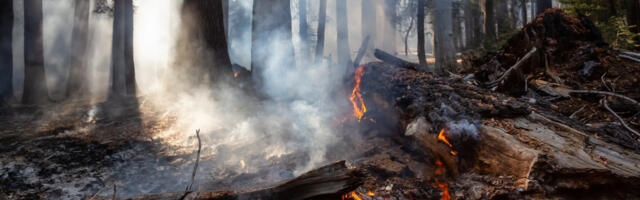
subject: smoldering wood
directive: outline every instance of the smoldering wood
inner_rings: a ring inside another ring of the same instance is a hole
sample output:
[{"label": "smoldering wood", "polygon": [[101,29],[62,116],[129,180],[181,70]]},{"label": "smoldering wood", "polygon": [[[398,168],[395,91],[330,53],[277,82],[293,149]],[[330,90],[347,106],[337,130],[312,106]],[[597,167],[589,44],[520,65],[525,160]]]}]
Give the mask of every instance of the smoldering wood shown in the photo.
[{"label": "smoldering wood", "polygon": [[[354,190],[362,184],[363,173],[358,169],[347,167],[346,161],[339,161],[310,171],[295,178],[284,181],[265,188],[243,191],[213,191],[191,192],[186,194],[182,193],[151,194],[132,197],[125,199],[136,200],[164,200],[187,199],[231,200],[236,199],[289,199],[293,200],[314,199],[339,199],[341,195]],[[105,198],[92,198],[96,200]]]},{"label": "smoldering wood", "polygon": [[375,51],[374,56],[382,61],[386,63],[388,63],[394,66],[407,69],[416,70],[418,69],[420,65],[418,64],[407,61],[392,55],[379,49],[375,49]]}]

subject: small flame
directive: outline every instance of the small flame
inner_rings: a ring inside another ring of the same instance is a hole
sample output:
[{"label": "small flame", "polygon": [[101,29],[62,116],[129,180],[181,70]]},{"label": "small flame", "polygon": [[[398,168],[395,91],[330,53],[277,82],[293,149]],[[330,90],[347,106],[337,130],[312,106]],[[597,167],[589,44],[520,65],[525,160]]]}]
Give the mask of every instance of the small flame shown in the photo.
[{"label": "small flame", "polygon": [[374,192],[368,191],[367,194],[367,196],[371,196],[371,197],[376,195],[373,193]]},{"label": "small flame", "polygon": [[342,195],[342,200],[344,200],[352,198],[355,200],[363,200],[356,194],[355,190],[354,192],[349,193],[351,194],[346,194]]},{"label": "small flame", "polygon": [[[442,193],[441,200],[447,200],[451,199],[451,196],[450,196],[448,184],[446,182],[442,183],[436,178],[437,179],[435,179],[437,187],[441,189],[442,191]],[[443,164],[440,160],[437,160],[436,163],[438,166],[435,171],[435,175],[442,175],[445,171],[446,169]]]},{"label": "small flame", "polygon": [[234,74],[234,78],[237,78],[238,76],[238,72],[235,72]]},{"label": "small flame", "polygon": [[353,112],[355,117],[357,117],[359,123],[366,111],[366,105],[365,107],[364,101],[360,92],[360,85],[362,76],[364,75],[363,66],[360,66],[355,72],[355,78],[356,84],[349,99],[351,102],[353,106]]},{"label": "small flame", "polygon": [[[449,146],[451,148],[453,148],[452,144],[448,141],[444,133],[445,131],[445,129],[442,129],[438,135],[438,140],[439,140],[443,142]],[[452,150],[451,149],[450,153],[455,156],[456,154],[457,156],[457,152]]]}]

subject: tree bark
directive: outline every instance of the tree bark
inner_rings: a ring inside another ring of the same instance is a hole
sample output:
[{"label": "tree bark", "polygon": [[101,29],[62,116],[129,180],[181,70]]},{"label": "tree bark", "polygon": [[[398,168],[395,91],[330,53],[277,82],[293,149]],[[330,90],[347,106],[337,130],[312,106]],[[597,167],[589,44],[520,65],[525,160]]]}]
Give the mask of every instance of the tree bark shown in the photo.
[{"label": "tree bark", "polygon": [[396,0],[384,0],[384,15],[387,22],[383,23],[384,29],[383,33],[384,35],[383,44],[384,49],[388,52],[395,54],[397,53],[396,42],[396,27],[395,29],[396,21],[396,8],[398,1]]},{"label": "tree bark", "polygon": [[497,38],[495,25],[494,6],[494,0],[485,0],[484,16],[485,42],[485,48],[490,49],[492,49],[496,42],[497,42]]},{"label": "tree bark", "polygon": [[132,0],[118,0],[114,2],[114,13],[111,64],[111,86],[109,94],[109,98],[116,99],[126,96],[136,96],[136,91],[135,72],[133,56],[133,7]]},{"label": "tree bark", "polygon": [[301,57],[305,59],[309,58],[310,54],[309,43],[309,32],[307,18],[307,0],[299,0],[298,4],[299,18],[299,34],[301,47],[300,45],[300,51],[302,55]]},{"label": "tree bark", "polygon": [[14,15],[13,8],[13,0],[2,0],[0,3],[0,107],[6,105],[13,97],[13,60],[12,56],[13,22]]},{"label": "tree bark", "polygon": [[409,52],[408,47],[408,39],[411,32],[413,28],[414,22],[415,21],[413,16],[411,16],[410,19],[409,26],[406,31],[404,37],[404,46],[405,56],[408,56]]},{"label": "tree bark", "polygon": [[345,67],[346,69],[350,69],[351,63],[349,39],[348,38],[348,24],[346,0],[337,0],[336,3],[337,39],[337,47],[338,65],[341,67]]},{"label": "tree bark", "polygon": [[227,40],[225,36],[226,32],[224,25],[225,18],[224,17],[222,1],[213,1],[185,0],[182,5],[181,16],[182,22],[176,51],[178,59],[174,67],[178,72],[178,79],[187,82],[194,84],[203,85],[213,84],[226,81],[231,79],[233,75],[230,58],[229,57]]},{"label": "tree bark", "polygon": [[89,25],[90,1],[84,0],[75,0],[74,21],[72,33],[71,50],[69,65],[70,68],[68,77],[66,94],[66,98],[80,98],[88,95],[87,62],[88,29]]},{"label": "tree bark", "polygon": [[452,0],[434,0],[434,32],[435,54],[436,62],[434,72],[437,74],[444,75],[448,71],[453,71],[456,67],[456,63],[455,50],[453,42],[452,17],[451,18],[452,6]]},{"label": "tree bark", "polygon": [[[498,31],[497,35],[498,37],[502,37],[507,33],[512,30],[511,23],[509,18],[510,18],[508,6],[508,1],[502,0],[498,0],[497,3],[495,13],[497,23],[498,27]],[[501,39],[503,38],[498,38]]]},{"label": "tree bark", "polygon": [[547,9],[552,8],[552,0],[536,0],[536,14],[539,14],[543,12]]},{"label": "tree bark", "polygon": [[527,16],[528,18],[527,9],[527,1],[525,0],[520,0],[521,13],[522,23],[523,28],[528,22]]},{"label": "tree bark", "polygon": [[326,8],[327,0],[320,0],[319,12],[318,16],[319,16],[318,20],[317,37],[315,54],[314,59],[316,63],[319,63],[322,59],[324,52],[323,53],[324,48],[324,44],[326,19]]},{"label": "tree bark", "polygon": [[49,101],[48,91],[46,82],[44,66],[43,45],[43,26],[42,22],[43,18],[42,5],[42,0],[24,0],[24,44],[25,66],[24,90],[22,100],[23,104],[37,104],[44,103]]},{"label": "tree bark", "polygon": [[125,74],[126,94],[131,96],[135,96],[137,87],[135,76],[135,70],[133,50],[133,12],[133,0],[125,0],[124,11],[124,29],[125,33],[124,44]]},{"label": "tree bark", "polygon": [[418,43],[417,47],[418,51],[418,57],[419,63],[422,69],[420,69],[426,71],[427,67],[426,59],[425,44],[425,21],[424,23],[425,16],[425,12],[426,0],[418,0],[417,15],[417,31]]},{"label": "tree bark", "polygon": [[369,45],[368,49],[371,50],[377,47],[376,43],[378,42],[377,29],[377,12],[375,6],[378,0],[362,0],[361,7],[361,20],[362,20],[361,24],[362,38],[364,38],[369,35],[372,41]]},{"label": "tree bark", "polygon": [[[291,66],[295,66],[295,55],[292,41],[291,20],[291,15],[290,0],[259,0],[253,2],[253,22],[251,56],[251,66],[253,79],[260,86],[263,82],[263,77],[266,69],[270,67]],[[274,50],[278,51],[280,56],[273,56]]]}]

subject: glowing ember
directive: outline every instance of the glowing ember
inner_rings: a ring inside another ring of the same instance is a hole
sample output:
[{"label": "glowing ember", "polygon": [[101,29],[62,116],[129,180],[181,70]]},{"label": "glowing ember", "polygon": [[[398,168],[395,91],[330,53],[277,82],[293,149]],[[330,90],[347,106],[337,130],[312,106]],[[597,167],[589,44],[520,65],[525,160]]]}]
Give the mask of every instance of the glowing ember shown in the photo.
[{"label": "glowing ember", "polygon": [[369,191],[367,192],[367,196],[374,196],[375,194],[373,192]]},{"label": "glowing ember", "polygon": [[353,106],[353,113],[355,117],[357,117],[358,121],[360,121],[366,112],[366,107],[364,103],[364,101],[360,92],[360,87],[361,79],[364,73],[363,68],[363,66],[360,66],[355,72],[355,78],[356,84],[349,99],[351,102]]},{"label": "glowing ember", "polygon": [[[444,134],[445,130],[446,129],[442,129],[438,135],[438,140],[442,141],[443,142],[449,146],[451,148],[453,148],[452,144],[448,141]],[[451,149],[450,153],[455,156],[456,154],[457,156],[457,152],[452,150]]]},{"label": "glowing ember", "polygon": [[[436,178],[435,180],[436,182],[437,187],[441,189],[442,191],[442,193],[441,200],[447,200],[451,199],[451,197],[449,191],[448,185],[446,182],[442,183]],[[440,160],[437,160],[436,163],[438,166],[435,171],[435,175],[442,175],[445,171],[446,170],[443,164]]]},{"label": "glowing ember", "polygon": [[236,71],[234,74],[234,77],[238,78],[236,77],[238,77],[238,73]]},{"label": "glowing ember", "polygon": [[355,193],[357,192],[351,192],[350,194],[346,194],[342,195],[342,200],[350,199],[351,198],[355,200],[363,200]]}]

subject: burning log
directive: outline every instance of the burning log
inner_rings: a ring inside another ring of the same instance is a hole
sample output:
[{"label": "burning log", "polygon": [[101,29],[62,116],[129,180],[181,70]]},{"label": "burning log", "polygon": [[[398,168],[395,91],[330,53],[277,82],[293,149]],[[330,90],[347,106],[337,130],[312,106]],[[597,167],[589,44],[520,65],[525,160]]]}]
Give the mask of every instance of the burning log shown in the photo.
[{"label": "burning log", "polygon": [[410,62],[397,57],[390,54],[379,49],[375,49],[375,54],[374,52],[375,57],[379,59],[384,62],[397,67],[413,70],[417,70],[419,68],[419,64]]},{"label": "burning log", "polygon": [[[177,199],[222,200],[245,199],[289,199],[293,200],[314,199],[338,199],[343,195],[359,187],[362,183],[362,174],[358,169],[346,167],[345,161],[339,161],[334,163],[305,173],[297,177],[272,186],[260,189],[245,191],[216,191],[200,192],[178,193],[158,194],[142,195],[126,199],[135,200],[173,200]],[[100,198],[91,198],[95,200]]]}]

